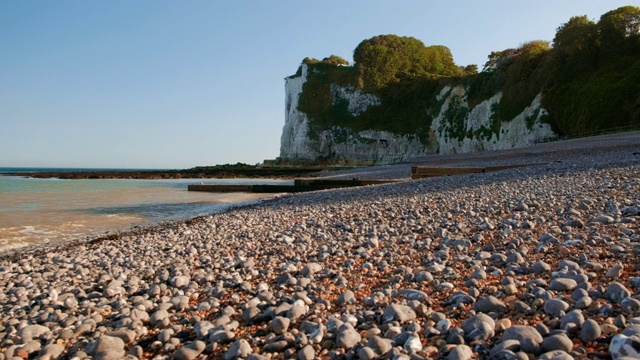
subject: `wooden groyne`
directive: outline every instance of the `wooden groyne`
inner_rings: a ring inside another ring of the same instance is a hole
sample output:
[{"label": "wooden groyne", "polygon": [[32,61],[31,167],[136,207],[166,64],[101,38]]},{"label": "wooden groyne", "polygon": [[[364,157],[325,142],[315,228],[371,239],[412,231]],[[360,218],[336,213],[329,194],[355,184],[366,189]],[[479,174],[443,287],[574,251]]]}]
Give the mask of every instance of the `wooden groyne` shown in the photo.
[{"label": "wooden groyne", "polygon": [[267,193],[280,193],[303,192],[341,188],[353,187],[388,183],[400,181],[398,180],[379,180],[357,179],[346,180],[340,179],[296,179],[293,185],[266,185],[262,184],[248,185],[230,185],[200,184],[188,185],[188,191],[216,192],[225,193],[232,192]]},{"label": "wooden groyne", "polygon": [[[188,185],[188,191],[195,191],[221,193],[237,192],[256,193],[289,193],[304,192],[371,185],[383,184],[396,182],[404,180],[376,179],[377,180],[368,179],[317,179],[296,179],[292,185],[272,185],[262,184],[246,185],[198,184]],[[523,164],[519,165],[511,165],[480,167],[437,167],[415,166],[411,167],[412,175],[412,179],[475,173],[482,173],[535,165],[539,164]]]},{"label": "wooden groyne", "polygon": [[411,168],[412,174],[412,179],[418,179],[432,177],[447,176],[476,173],[483,173],[504,170],[514,168],[531,166],[536,165],[542,165],[540,164],[520,164],[518,165],[505,165],[499,166],[477,167],[444,167],[422,166],[414,166]]}]

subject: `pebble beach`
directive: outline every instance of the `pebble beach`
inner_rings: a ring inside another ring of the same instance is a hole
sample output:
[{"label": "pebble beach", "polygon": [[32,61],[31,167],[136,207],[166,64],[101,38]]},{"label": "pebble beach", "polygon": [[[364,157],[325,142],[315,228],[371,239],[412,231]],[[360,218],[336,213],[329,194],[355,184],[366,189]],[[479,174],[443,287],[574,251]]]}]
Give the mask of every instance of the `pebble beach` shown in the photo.
[{"label": "pebble beach", "polygon": [[[433,156],[410,163],[335,172],[330,177],[407,179],[398,183],[281,196],[221,213],[137,230],[102,239],[20,250],[0,255],[0,359],[520,359],[635,359],[640,358],[640,134],[635,133],[537,145],[531,148],[466,155]],[[488,173],[410,180],[410,166],[423,164],[451,166],[517,164],[535,165]]]}]

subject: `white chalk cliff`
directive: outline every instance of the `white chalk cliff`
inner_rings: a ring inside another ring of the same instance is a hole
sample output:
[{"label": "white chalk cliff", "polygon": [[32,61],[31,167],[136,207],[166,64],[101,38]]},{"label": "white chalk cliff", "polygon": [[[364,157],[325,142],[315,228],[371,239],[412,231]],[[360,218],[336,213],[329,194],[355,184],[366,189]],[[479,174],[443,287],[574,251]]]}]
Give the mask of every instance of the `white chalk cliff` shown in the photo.
[{"label": "white chalk cliff", "polygon": [[[417,135],[405,135],[376,130],[356,131],[346,127],[334,127],[327,129],[312,129],[308,115],[298,110],[299,97],[302,92],[303,84],[307,81],[309,68],[303,63],[300,74],[286,78],[285,121],[281,138],[280,158],[288,160],[324,160],[355,163],[392,163],[437,153],[446,154],[510,148],[525,146],[557,137],[548,124],[541,122],[541,118],[547,113],[541,106],[541,95],[538,95],[524,111],[513,119],[499,123],[499,132],[492,131],[493,107],[500,102],[502,95],[500,92],[470,109],[467,100],[467,90],[462,86],[444,87],[436,99],[443,102],[438,114],[434,114],[430,129],[428,142],[421,141]],[[334,101],[343,100],[348,101],[348,111],[354,116],[358,116],[369,108],[380,104],[380,99],[372,95],[351,87],[343,87],[333,84],[330,91]],[[462,122],[456,125],[447,116],[452,105],[464,109]]]}]

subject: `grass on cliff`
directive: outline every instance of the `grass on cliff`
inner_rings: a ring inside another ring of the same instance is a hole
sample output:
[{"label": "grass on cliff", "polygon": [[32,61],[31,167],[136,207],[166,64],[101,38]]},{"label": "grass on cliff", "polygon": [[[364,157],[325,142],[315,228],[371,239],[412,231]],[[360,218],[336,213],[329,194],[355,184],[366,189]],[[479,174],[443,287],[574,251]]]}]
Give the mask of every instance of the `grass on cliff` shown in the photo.
[{"label": "grass on cliff", "polygon": [[[603,14],[597,23],[584,16],[575,16],[558,28],[552,47],[548,42],[538,40],[525,43],[516,48],[492,52],[489,56],[483,72],[474,74],[451,71],[439,74],[431,73],[430,61],[453,65],[453,60],[445,47],[426,47],[416,39],[385,35],[363,41],[357,50],[361,64],[352,67],[326,63],[309,63],[309,75],[299,99],[299,110],[307,114],[311,121],[312,136],[320,131],[338,126],[357,131],[370,129],[417,136],[427,145],[430,140],[429,131],[433,118],[441,112],[442,102],[436,95],[447,85],[462,85],[467,89],[466,100],[468,106],[458,103],[448,109],[446,115],[450,123],[446,128],[452,138],[499,136],[501,123],[512,120],[531,104],[538,94],[542,94],[542,105],[549,113],[544,119],[560,135],[575,136],[608,129],[640,125],[640,7],[625,6]],[[330,84],[363,89],[381,99],[381,105],[371,107],[356,117],[349,113],[347,101],[333,101]],[[478,133],[469,133],[463,124],[470,109],[501,92],[501,101],[492,109],[491,124]],[[527,126],[533,126],[535,117],[527,119]],[[441,56],[427,56],[437,50]],[[378,61],[382,53],[384,62]],[[385,61],[391,64],[385,68]]]}]

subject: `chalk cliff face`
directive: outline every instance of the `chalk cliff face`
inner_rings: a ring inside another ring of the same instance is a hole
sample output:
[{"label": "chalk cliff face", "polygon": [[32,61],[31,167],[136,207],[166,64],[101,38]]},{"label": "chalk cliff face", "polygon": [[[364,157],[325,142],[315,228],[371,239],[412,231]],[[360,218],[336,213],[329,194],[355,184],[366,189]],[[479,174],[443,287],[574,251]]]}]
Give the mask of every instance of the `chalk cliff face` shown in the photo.
[{"label": "chalk cliff face", "polygon": [[308,71],[307,65],[301,65],[301,75],[287,78],[285,84],[285,91],[286,95],[285,102],[285,123],[281,137],[280,158],[284,159],[299,160],[316,160],[319,156],[317,149],[317,142],[309,138],[310,125],[309,120],[306,114],[298,110],[299,97],[302,92],[302,88],[307,79]]},{"label": "chalk cliff face", "polygon": [[[467,104],[466,89],[461,86],[451,87],[447,86],[443,88],[438,96],[444,103],[441,110],[434,119],[431,125],[431,130],[435,136],[438,149],[437,153],[443,154],[460,153],[488,150],[495,150],[522,147],[549,140],[557,137],[549,125],[541,121],[547,113],[545,109],[541,107],[541,94],[535,97],[531,104],[514,118],[507,121],[501,121],[495,120],[494,108],[498,105],[502,97],[502,93],[497,94],[472,108]],[[458,107],[458,114],[465,114],[459,126],[455,120],[447,117],[452,107]]]},{"label": "chalk cliff face", "polygon": [[[501,92],[471,108],[467,101],[467,90],[462,86],[445,86],[435,98],[443,105],[433,116],[428,136],[420,138],[416,135],[397,134],[386,131],[373,130],[355,131],[347,127],[334,126],[326,129],[313,128],[309,115],[298,110],[299,97],[310,73],[307,64],[302,64],[300,73],[286,79],[285,123],[281,138],[280,158],[290,160],[324,160],[354,163],[391,163],[436,153],[445,154],[520,147],[557,137],[548,124],[541,122],[542,117],[546,115],[546,110],[541,107],[539,94],[525,110],[513,119],[501,122],[495,119],[494,109],[502,97]],[[348,112],[356,117],[369,109],[380,104],[380,98],[351,87],[343,87],[331,84],[331,95],[334,102],[348,100]]]}]

